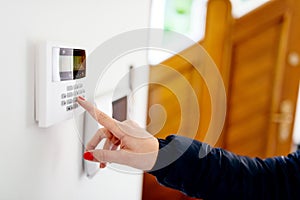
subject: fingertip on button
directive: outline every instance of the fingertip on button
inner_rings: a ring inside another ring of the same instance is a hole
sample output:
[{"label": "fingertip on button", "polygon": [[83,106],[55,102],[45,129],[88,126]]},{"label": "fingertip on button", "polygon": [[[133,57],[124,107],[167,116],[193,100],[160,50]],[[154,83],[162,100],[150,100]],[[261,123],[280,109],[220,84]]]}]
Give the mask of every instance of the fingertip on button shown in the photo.
[{"label": "fingertip on button", "polygon": [[82,101],[86,101],[86,99],[84,97],[80,96],[78,96],[78,99]]}]

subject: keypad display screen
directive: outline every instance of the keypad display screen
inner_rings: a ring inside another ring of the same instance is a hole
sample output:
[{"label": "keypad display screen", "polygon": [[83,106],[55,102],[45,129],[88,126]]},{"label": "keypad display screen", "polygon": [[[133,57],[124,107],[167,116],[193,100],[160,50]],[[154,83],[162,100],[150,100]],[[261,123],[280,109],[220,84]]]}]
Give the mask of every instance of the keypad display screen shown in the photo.
[{"label": "keypad display screen", "polygon": [[59,70],[60,80],[62,81],[69,80],[73,80],[83,78],[86,76],[86,55],[85,50],[80,49],[60,48],[59,55]]}]

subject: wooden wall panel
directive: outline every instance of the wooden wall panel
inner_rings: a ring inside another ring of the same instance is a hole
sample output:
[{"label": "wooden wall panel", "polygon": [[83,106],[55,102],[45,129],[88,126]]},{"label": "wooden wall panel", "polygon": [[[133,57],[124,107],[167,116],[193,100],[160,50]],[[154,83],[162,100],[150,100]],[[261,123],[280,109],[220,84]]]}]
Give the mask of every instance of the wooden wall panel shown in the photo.
[{"label": "wooden wall panel", "polygon": [[[231,14],[231,5],[229,0],[210,0],[208,4],[207,24],[209,24],[206,30],[206,36],[204,40],[200,42],[213,58],[219,68],[227,86],[228,77],[228,73],[230,42],[228,39],[233,20]],[[178,56],[174,56],[161,64],[168,66],[177,71],[190,83],[197,97],[200,110],[190,109],[191,115],[194,111],[200,113],[201,120],[199,122],[192,118],[188,119],[188,122],[184,124],[184,134],[185,136],[201,140],[205,137],[210,121],[211,109],[210,96],[202,77],[198,73],[191,64]],[[161,86],[152,84],[149,91],[149,108],[154,105],[158,104],[164,107],[168,118],[162,129],[157,133],[157,128],[154,126],[149,118],[150,125],[147,130],[151,133],[160,138],[163,138],[171,134],[177,133],[179,125],[182,116],[180,112],[180,108],[176,96],[167,89]],[[176,200],[193,199],[185,196],[184,194],[177,196],[178,192],[160,186],[151,175],[145,174],[144,179],[143,200],[168,199]],[[168,74],[161,73],[155,71],[155,66],[150,69],[150,78],[151,82],[165,82],[168,84],[173,84],[180,89],[181,93],[186,96],[186,98],[181,106],[189,108],[190,107],[189,102],[190,95],[185,88],[181,85],[180,81],[175,79]],[[193,55],[189,57],[196,60],[201,56],[194,53],[193,46],[184,51],[182,54],[186,54]],[[196,123],[199,127],[198,131],[196,136],[190,134],[189,127],[191,123]],[[151,117],[152,119],[159,118],[159,113],[153,113]]]},{"label": "wooden wall panel", "polygon": [[[168,81],[165,86],[158,84],[151,84],[149,91],[152,97],[156,98],[149,98],[149,109],[151,109],[151,106],[158,104],[164,109],[165,113],[159,112],[154,112],[150,115],[152,119],[148,119],[150,126],[148,126],[147,130],[154,135],[159,138],[164,138],[171,134],[177,134],[179,126],[181,122],[181,107],[188,106],[189,95],[191,95],[186,92],[188,91],[179,79],[162,74],[159,75],[155,73],[155,75],[151,74],[153,82],[157,81],[158,82],[163,83],[163,81],[157,79],[166,78],[163,76],[167,76]],[[178,97],[171,90],[167,88],[167,86],[174,87],[181,91],[183,96],[185,96],[184,101],[179,102]],[[186,72],[181,75],[188,79],[189,79],[190,74]],[[164,116],[165,114],[166,120],[163,125],[161,121],[164,121]],[[188,135],[188,128],[186,131]],[[159,126],[161,128],[159,131]]]}]

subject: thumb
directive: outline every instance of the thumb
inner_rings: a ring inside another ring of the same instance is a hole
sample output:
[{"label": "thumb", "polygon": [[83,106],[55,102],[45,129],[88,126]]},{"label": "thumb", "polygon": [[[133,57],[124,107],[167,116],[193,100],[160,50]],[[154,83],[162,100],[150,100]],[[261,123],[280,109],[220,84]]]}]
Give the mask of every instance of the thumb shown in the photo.
[{"label": "thumb", "polygon": [[83,156],[85,160],[93,161],[98,162],[110,162],[114,163],[123,164],[126,159],[123,151],[121,150],[108,150],[96,149],[98,150],[89,151],[85,152]]}]

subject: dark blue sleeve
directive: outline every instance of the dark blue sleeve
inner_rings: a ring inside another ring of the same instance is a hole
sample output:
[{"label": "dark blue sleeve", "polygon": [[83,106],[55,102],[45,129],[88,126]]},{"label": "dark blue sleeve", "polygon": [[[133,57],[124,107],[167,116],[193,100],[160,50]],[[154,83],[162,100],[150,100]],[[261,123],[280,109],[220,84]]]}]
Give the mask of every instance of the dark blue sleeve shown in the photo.
[{"label": "dark blue sleeve", "polygon": [[179,190],[189,196],[198,198],[209,199],[273,199],[300,199],[300,151],[295,152],[285,157],[277,157],[265,159],[251,158],[243,156],[239,156],[219,148],[213,148],[204,143],[184,137],[171,135],[164,140],[159,138],[160,149],[156,163],[152,170],[148,172],[156,177],[159,183],[165,186]]}]

